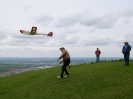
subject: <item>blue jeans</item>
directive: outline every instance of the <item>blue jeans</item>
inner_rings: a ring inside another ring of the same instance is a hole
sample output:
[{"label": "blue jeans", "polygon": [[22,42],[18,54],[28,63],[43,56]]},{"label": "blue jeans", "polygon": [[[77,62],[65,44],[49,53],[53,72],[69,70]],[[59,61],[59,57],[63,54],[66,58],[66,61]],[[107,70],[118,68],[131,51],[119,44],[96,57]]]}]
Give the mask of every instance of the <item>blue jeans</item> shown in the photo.
[{"label": "blue jeans", "polygon": [[99,62],[99,55],[97,55],[96,58],[96,62]]},{"label": "blue jeans", "polygon": [[124,55],[125,65],[129,65],[129,53],[124,53]]}]

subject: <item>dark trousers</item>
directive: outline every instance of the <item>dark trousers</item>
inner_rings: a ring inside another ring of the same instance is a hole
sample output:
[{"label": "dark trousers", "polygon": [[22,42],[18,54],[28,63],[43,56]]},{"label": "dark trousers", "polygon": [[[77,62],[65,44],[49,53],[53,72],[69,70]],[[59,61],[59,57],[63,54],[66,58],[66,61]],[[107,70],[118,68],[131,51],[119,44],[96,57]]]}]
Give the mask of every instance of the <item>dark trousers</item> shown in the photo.
[{"label": "dark trousers", "polygon": [[124,53],[124,55],[125,65],[129,65],[129,53]]},{"label": "dark trousers", "polygon": [[65,71],[66,75],[70,75],[69,74],[66,68],[68,65],[69,67],[70,62],[70,58],[66,59],[63,63],[61,74],[60,76],[61,76],[62,78]]}]

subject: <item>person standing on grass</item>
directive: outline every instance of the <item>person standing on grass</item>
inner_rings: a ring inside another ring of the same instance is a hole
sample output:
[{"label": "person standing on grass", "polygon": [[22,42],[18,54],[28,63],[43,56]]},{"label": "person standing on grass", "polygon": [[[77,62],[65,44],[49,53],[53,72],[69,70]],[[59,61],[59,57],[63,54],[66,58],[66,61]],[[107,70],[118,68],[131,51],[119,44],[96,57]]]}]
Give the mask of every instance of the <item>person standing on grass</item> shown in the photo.
[{"label": "person standing on grass", "polygon": [[97,50],[95,52],[96,58],[96,62],[99,62],[99,59],[101,52],[98,47]]},{"label": "person standing on grass", "polygon": [[129,66],[129,59],[131,48],[131,46],[127,43],[129,42],[124,42],[124,45],[122,49],[122,54],[123,52],[125,62],[125,66]]},{"label": "person standing on grass", "polygon": [[60,49],[62,53],[60,57],[59,56],[58,60],[62,58],[64,59],[60,62],[60,64],[63,63],[62,68],[61,75],[59,76],[56,77],[58,78],[63,78],[63,75],[65,71],[66,75],[65,77],[69,77],[70,75],[67,70],[66,67],[69,66],[70,62],[70,56],[67,50],[66,51],[64,47],[63,47],[61,48]]}]

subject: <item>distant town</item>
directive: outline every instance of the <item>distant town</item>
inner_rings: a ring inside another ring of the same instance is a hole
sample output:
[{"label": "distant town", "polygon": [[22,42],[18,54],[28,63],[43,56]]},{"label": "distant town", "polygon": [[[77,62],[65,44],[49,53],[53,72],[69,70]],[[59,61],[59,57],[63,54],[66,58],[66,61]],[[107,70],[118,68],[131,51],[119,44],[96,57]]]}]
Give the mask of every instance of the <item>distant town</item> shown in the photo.
[{"label": "distant town", "polygon": [[32,68],[28,68],[18,69],[10,69],[10,70],[6,72],[0,73],[0,77],[9,76],[14,74],[18,74],[23,72],[32,71],[39,70],[40,69],[44,69],[40,67],[41,68],[35,67],[30,67]]}]

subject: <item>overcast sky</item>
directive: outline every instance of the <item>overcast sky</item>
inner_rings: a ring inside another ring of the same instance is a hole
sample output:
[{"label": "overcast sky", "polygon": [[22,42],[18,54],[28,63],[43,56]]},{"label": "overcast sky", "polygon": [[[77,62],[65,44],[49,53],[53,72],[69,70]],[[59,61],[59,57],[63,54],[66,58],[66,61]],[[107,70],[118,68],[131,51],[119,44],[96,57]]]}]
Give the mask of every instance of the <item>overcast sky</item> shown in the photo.
[{"label": "overcast sky", "polygon": [[[71,57],[95,57],[94,51],[98,48],[102,51],[101,57],[123,57],[123,54],[121,52],[123,46],[123,42],[128,41],[133,48],[133,0],[10,0],[0,0],[0,29],[0,57],[59,57],[61,53],[59,49],[61,47],[65,47],[69,52]],[[38,29],[37,31],[41,33],[47,33],[51,31],[53,32],[53,37],[44,36],[30,35],[24,35],[19,32],[19,30],[29,30],[30,32],[32,26],[36,26]],[[133,51],[131,51],[131,57],[133,57]]]}]

